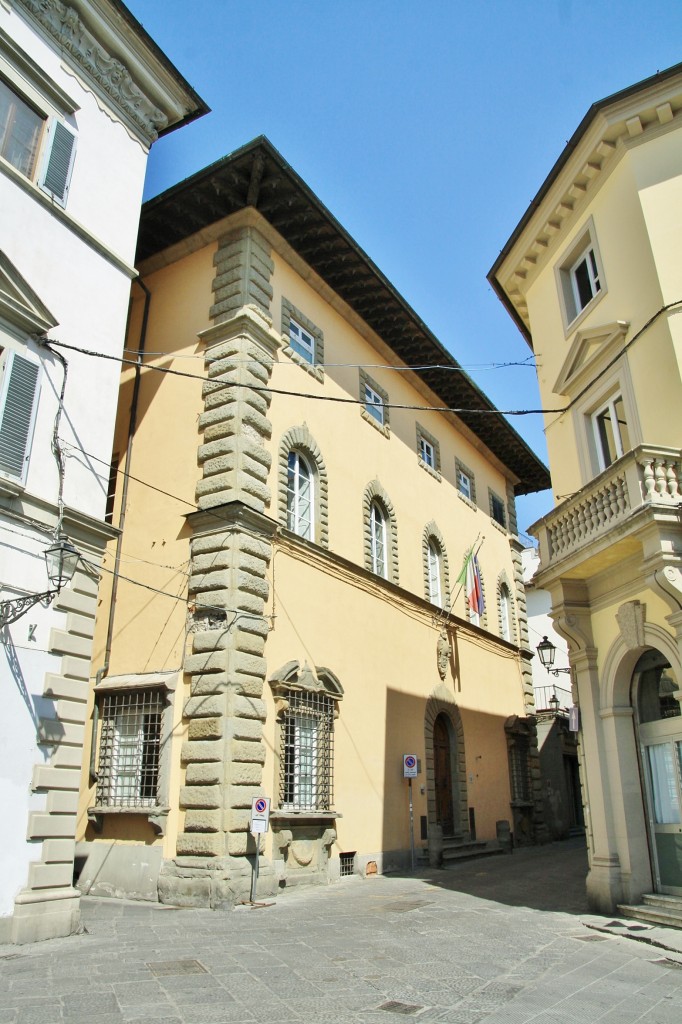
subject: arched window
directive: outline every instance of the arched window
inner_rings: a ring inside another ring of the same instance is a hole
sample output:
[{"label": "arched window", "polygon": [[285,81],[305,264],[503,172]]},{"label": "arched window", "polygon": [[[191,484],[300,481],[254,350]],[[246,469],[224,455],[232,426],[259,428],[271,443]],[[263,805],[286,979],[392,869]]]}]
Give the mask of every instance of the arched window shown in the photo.
[{"label": "arched window", "polygon": [[510,642],[513,640],[513,616],[511,595],[508,587],[506,583],[502,583],[499,588],[499,606],[500,634],[502,638]]},{"label": "arched window", "polygon": [[293,533],[309,541],[328,547],[328,485],[327,470],[318,445],[305,424],[287,430],[280,440],[279,453],[278,505],[280,523]]},{"label": "arched window", "polygon": [[440,549],[435,540],[431,539],[428,545],[429,589],[429,600],[437,606],[442,607],[442,582],[441,575],[442,573]]},{"label": "arched window", "polygon": [[441,608],[450,608],[450,590],[448,561],[443,537],[436,523],[432,521],[423,529],[422,542],[425,596],[429,602]]},{"label": "arched window", "polygon": [[288,453],[287,468],[287,527],[293,532],[306,539],[313,539],[314,533],[314,476],[308,463],[302,454],[298,450],[293,450]]},{"label": "arched window", "polygon": [[365,568],[376,575],[398,585],[397,523],[392,503],[378,480],[374,480],[366,487],[363,498],[364,542]]},{"label": "arched window", "polygon": [[378,501],[374,500],[371,504],[370,511],[371,569],[378,575],[384,578],[388,578],[387,545],[386,547],[387,535],[386,516]]}]

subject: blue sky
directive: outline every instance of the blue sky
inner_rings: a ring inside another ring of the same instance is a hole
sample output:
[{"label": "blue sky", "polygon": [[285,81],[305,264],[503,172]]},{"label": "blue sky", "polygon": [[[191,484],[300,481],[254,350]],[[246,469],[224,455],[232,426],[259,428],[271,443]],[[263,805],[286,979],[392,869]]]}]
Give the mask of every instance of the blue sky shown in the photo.
[{"label": "blue sky", "polygon": [[[682,0],[489,0],[192,0],[128,0],[128,7],[212,109],[211,114],[159,141],[151,151],[145,195],[147,199],[259,135],[264,133],[375,262],[500,409],[538,409],[539,399],[534,370],[529,367],[484,368],[492,364],[525,360],[531,352],[487,283],[486,273],[567,141],[593,102],[682,60]],[[511,417],[511,423],[545,462],[546,454],[541,415]],[[522,531],[552,507],[551,493],[518,499],[519,527]]]}]

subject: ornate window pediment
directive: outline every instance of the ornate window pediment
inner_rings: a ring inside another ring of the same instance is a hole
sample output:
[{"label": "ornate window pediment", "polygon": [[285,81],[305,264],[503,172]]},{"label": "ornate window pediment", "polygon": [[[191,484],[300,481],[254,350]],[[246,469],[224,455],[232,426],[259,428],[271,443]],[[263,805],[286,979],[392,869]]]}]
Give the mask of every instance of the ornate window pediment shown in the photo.
[{"label": "ornate window pediment", "polygon": [[592,378],[616,355],[624,340],[630,325],[627,321],[618,321],[577,332],[552,390],[557,394],[564,395],[572,398],[589,383]]}]

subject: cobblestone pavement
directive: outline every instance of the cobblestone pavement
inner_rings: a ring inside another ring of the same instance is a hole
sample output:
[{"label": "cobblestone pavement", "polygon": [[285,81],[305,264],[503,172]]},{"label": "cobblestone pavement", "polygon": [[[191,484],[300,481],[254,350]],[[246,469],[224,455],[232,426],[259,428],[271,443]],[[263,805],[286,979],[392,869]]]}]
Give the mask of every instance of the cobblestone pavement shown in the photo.
[{"label": "cobblestone pavement", "polygon": [[570,1024],[577,1022],[679,1024],[682,1020],[682,941],[682,934],[669,929],[641,929],[638,942],[622,936],[623,927],[588,914],[584,904],[585,849],[575,844],[557,844],[444,871],[422,870],[409,877],[349,878],[327,888],[289,890],[270,906],[242,907],[232,912],[178,909],[123,901],[83,899],[83,916],[87,933],[25,947],[0,947],[0,1024],[124,1024],[219,1024],[223,1022],[326,1022],[384,1024],[405,1019],[472,1024]]}]

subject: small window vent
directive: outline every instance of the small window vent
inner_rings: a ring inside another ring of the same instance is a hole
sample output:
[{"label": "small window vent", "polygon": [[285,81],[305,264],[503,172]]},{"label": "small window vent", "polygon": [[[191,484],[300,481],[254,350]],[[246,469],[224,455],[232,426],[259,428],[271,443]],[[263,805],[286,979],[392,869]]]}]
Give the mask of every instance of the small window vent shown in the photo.
[{"label": "small window vent", "polygon": [[340,854],[340,877],[351,877],[354,873],[356,851],[343,853]]}]

